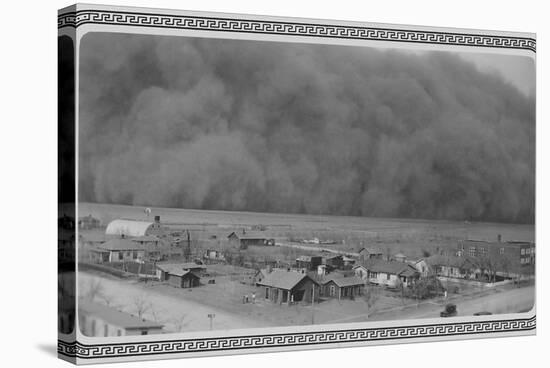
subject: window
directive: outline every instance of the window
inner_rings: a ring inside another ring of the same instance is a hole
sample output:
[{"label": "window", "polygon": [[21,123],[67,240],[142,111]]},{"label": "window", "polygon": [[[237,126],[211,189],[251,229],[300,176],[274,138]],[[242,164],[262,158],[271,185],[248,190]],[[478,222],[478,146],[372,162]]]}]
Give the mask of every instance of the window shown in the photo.
[{"label": "window", "polygon": [[502,254],[500,255],[504,254],[504,247],[501,247],[499,250],[499,254]]},{"label": "window", "polygon": [[148,331],[146,330],[142,330],[141,333],[141,335],[148,335]]},{"label": "window", "polygon": [[123,260],[123,252],[119,252],[118,257],[119,260]]},{"label": "window", "polygon": [[138,252],[137,251],[133,251],[133,259],[137,259],[138,257]]},{"label": "window", "polygon": [[336,292],[336,289],[334,285],[331,285],[330,288],[330,296],[335,296]]},{"label": "window", "polygon": [[520,253],[522,254],[520,255],[525,255],[525,248],[522,248]]},{"label": "window", "polygon": [[481,246],[479,250],[481,255],[483,256],[487,255],[487,248],[483,247],[482,247]]},{"label": "window", "polygon": [[469,248],[469,256],[474,257],[476,256],[476,247],[472,247],[474,246],[470,247]]},{"label": "window", "polygon": [[525,253],[526,254],[528,254],[526,255],[530,254],[530,249],[528,248],[526,248]]},{"label": "window", "polygon": [[525,263],[525,259],[523,258],[521,258],[520,261],[521,264],[524,264]]},{"label": "window", "polygon": [[265,291],[265,299],[268,299],[269,297],[269,288],[266,288]]}]

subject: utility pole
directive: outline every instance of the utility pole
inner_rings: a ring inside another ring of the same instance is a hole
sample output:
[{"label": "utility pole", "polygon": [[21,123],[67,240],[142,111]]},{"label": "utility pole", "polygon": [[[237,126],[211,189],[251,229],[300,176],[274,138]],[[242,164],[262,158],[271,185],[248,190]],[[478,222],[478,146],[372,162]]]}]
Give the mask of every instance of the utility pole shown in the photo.
[{"label": "utility pole", "polygon": [[215,314],[211,313],[212,314],[208,314],[208,318],[210,319],[210,330],[213,330],[213,319],[215,318]]}]

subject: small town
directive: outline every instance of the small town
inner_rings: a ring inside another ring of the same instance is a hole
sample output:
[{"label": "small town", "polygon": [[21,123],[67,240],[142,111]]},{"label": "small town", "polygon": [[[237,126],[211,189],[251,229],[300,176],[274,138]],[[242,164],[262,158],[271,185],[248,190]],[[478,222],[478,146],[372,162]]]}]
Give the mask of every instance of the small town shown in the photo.
[{"label": "small town", "polygon": [[[461,239],[457,236],[439,236],[425,241],[415,228],[409,244],[402,239],[407,230],[397,230],[361,233],[364,237],[356,236],[347,228],[345,232],[325,231],[331,226],[321,223],[325,230],[314,231],[311,224],[290,219],[288,225],[275,220],[270,224],[248,223],[206,222],[187,223],[163,222],[163,217],[150,209],[136,208],[134,217],[115,218],[106,222],[91,214],[79,217],[77,221],[67,215],[59,219],[60,228],[78,228],[78,251],[79,325],[83,334],[90,336],[115,336],[298,325],[345,323],[372,321],[483,315],[524,312],[532,308],[534,300],[535,243],[530,241],[507,240],[497,233],[493,240]],[[60,235],[59,252],[74,250],[76,239],[65,239]],[[239,217],[228,213],[229,222]]]}]

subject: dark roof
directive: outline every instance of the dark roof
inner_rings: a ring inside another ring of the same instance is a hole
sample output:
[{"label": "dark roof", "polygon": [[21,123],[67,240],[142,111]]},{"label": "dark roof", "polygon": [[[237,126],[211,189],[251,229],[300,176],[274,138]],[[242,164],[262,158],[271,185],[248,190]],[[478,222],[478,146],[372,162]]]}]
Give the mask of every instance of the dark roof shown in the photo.
[{"label": "dark roof", "polygon": [[305,278],[309,278],[313,282],[317,284],[318,283],[306,274],[300,272],[275,269],[270,273],[268,273],[264,279],[257,284],[261,285],[273,287],[281,289],[290,290],[293,288]]},{"label": "dark roof", "polygon": [[112,324],[128,329],[157,328],[161,328],[164,326],[156,322],[141,319],[136,316],[123,312],[111,307],[86,300],[82,299],[79,302],[79,310],[86,314],[100,318]]},{"label": "dark roof", "polygon": [[154,235],[142,235],[144,236],[139,236],[131,238],[132,241],[139,242],[156,242],[160,241],[160,238]]},{"label": "dark roof", "polygon": [[364,281],[360,278],[356,276],[344,277],[340,275],[336,275],[332,277],[329,275],[323,282],[323,284],[326,284],[332,281],[333,282],[338,286],[341,287],[353,286],[358,285],[364,285]]},{"label": "dark roof", "polygon": [[262,232],[247,231],[243,234],[242,232],[232,232],[232,233],[228,235],[228,238],[234,235],[239,239],[255,239],[253,240],[260,239],[267,239],[269,238],[266,234]]},{"label": "dark roof", "polygon": [[373,260],[367,260],[363,266],[368,270],[372,272],[379,272],[400,275],[405,271],[409,271],[407,273],[413,272],[413,274],[418,272],[414,267],[407,263],[395,261]]},{"label": "dark roof", "polygon": [[98,246],[98,248],[112,251],[127,250],[143,250],[143,247],[141,245],[126,238],[114,238],[116,239],[111,239],[102,244]]}]

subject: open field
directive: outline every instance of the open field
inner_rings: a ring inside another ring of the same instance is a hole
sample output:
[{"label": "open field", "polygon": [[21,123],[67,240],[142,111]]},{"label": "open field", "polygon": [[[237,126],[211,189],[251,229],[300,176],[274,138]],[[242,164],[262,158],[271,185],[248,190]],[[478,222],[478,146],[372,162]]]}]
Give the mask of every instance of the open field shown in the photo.
[{"label": "open field", "polygon": [[[496,240],[499,233],[504,241],[534,241],[534,225],[489,223],[477,223],[452,221],[372,218],[344,216],[329,216],[264,213],[192,210],[165,208],[151,208],[153,214],[160,215],[163,224],[173,230],[190,230],[193,240],[205,240],[205,247],[214,248],[223,248],[223,241],[231,231],[258,226],[265,226],[266,234],[277,239],[278,243],[301,245],[291,240],[318,238],[322,240],[334,240],[336,244],[322,245],[322,247],[350,253],[356,252],[363,247],[376,247],[390,254],[400,252],[410,257],[421,257],[426,250],[431,253],[442,248],[455,248],[459,239]],[[89,214],[100,219],[104,225],[116,218],[124,218],[146,220],[145,207],[103,204],[81,203],[79,207],[79,215],[84,216]],[[253,249],[252,253],[257,252],[265,256],[287,253],[287,258],[293,258],[296,252],[285,250],[273,250]],[[217,241],[209,240],[215,235]]]},{"label": "open field", "polygon": [[[512,286],[480,291],[470,291],[464,294],[450,296],[446,299],[440,298],[419,302],[409,299],[400,299],[399,294],[386,291],[381,293],[375,305],[370,310],[362,299],[348,300],[327,299],[313,305],[277,305],[263,300],[261,288],[242,284],[226,276],[215,277],[217,284],[190,289],[181,289],[157,282],[142,283],[132,279],[122,280],[103,274],[79,272],[79,282],[81,293],[85,295],[91,283],[101,283],[101,294],[95,297],[98,302],[106,303],[120,310],[137,315],[137,302],[147,300],[147,307],[143,314],[144,318],[163,323],[167,332],[183,332],[210,330],[208,314],[215,313],[213,329],[224,330],[263,327],[361,322],[406,319],[437,318],[446,303],[452,302],[458,305],[458,316],[467,316],[482,311],[488,311],[492,313],[512,313],[531,309],[534,302],[534,285],[518,288]],[[255,303],[243,304],[242,297],[247,294],[251,297],[253,291],[256,295]]]},{"label": "open field", "polygon": [[[497,313],[517,312],[530,309],[534,301],[534,286],[517,287],[510,285],[486,289],[460,285],[460,294],[418,302],[401,297],[400,293],[381,289],[374,306],[369,308],[361,296],[353,300],[324,299],[314,304],[278,305],[265,300],[263,289],[242,281],[269,261],[281,261],[292,264],[298,256],[318,254],[321,248],[353,255],[363,247],[375,247],[390,255],[400,252],[411,258],[421,257],[445,249],[455,249],[458,241],[464,239],[496,240],[499,234],[505,240],[534,241],[534,225],[527,225],[349,217],[190,210],[159,208],[152,208],[151,220],[153,215],[160,215],[162,224],[170,231],[190,230],[193,257],[200,258],[206,249],[227,250],[233,246],[226,240],[230,232],[262,226],[266,235],[276,239],[277,246],[250,246],[244,250],[233,249],[246,261],[238,264],[207,264],[207,276],[201,278],[201,286],[188,289],[177,288],[158,281],[141,282],[134,278],[119,278],[96,271],[82,271],[78,274],[80,295],[85,295],[94,283],[102,285],[94,299],[131,314],[137,314],[141,304],[143,318],[162,323],[167,332],[205,331],[211,328],[208,314],[215,314],[212,328],[218,330],[279,326],[287,326],[438,317],[445,303],[451,301],[457,304],[460,316],[482,311]],[[92,230],[81,230],[82,235],[103,236],[105,225],[110,221],[119,218],[147,220],[143,207],[80,203],[79,216],[90,215],[101,219],[102,227]],[[299,239],[333,240],[335,244],[304,244]],[[248,295],[251,300],[255,293],[255,303],[243,303],[243,298]]]}]

